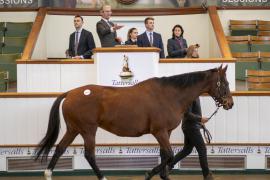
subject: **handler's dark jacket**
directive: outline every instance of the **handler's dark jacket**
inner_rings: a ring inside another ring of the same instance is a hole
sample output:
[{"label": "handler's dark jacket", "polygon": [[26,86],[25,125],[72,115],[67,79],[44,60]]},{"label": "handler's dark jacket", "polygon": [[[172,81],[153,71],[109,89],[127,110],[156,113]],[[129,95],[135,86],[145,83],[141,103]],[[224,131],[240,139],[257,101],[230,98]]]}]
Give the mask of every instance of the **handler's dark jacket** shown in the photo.
[{"label": "handler's dark jacket", "polygon": [[198,97],[196,100],[192,102],[192,103],[189,107],[187,111],[184,115],[184,116],[182,124],[182,129],[199,129],[203,126],[200,124],[201,120],[201,116],[202,116],[200,103],[200,99]]}]

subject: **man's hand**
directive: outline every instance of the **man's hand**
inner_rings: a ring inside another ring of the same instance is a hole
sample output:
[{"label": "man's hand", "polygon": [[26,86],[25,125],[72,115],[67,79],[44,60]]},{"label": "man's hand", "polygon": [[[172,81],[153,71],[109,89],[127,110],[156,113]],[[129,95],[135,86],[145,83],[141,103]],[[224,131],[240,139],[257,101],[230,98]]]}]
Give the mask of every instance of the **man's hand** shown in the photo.
[{"label": "man's hand", "polygon": [[123,27],[125,26],[123,25],[114,24],[113,28],[115,31],[122,28]]},{"label": "man's hand", "polygon": [[202,117],[201,120],[201,124],[203,125],[209,121],[209,119],[205,117]]}]

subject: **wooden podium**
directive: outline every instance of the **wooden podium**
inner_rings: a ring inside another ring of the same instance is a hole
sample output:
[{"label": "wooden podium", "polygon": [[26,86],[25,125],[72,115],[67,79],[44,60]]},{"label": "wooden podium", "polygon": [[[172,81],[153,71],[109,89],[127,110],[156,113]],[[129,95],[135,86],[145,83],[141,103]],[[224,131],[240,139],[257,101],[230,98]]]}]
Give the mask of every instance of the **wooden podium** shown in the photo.
[{"label": "wooden podium", "polygon": [[131,86],[140,82],[146,79],[153,77],[158,76],[159,54],[160,49],[154,47],[144,48],[138,47],[118,46],[120,47],[104,48],[98,48],[94,49],[94,62],[96,69],[97,84],[100,85],[115,86],[122,87],[127,86]]}]

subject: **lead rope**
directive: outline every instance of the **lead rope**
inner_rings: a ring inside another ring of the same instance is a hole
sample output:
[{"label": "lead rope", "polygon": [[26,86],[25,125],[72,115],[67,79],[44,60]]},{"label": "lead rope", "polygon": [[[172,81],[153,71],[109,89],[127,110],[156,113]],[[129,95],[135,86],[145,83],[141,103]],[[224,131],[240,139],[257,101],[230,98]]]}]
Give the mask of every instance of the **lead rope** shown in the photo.
[{"label": "lead rope", "polygon": [[[212,139],[211,133],[209,131],[203,123],[202,126],[204,137],[207,143],[210,144]],[[208,122],[215,114],[216,116],[216,114],[218,111],[220,107],[218,106],[216,109],[211,115],[208,119]]]}]

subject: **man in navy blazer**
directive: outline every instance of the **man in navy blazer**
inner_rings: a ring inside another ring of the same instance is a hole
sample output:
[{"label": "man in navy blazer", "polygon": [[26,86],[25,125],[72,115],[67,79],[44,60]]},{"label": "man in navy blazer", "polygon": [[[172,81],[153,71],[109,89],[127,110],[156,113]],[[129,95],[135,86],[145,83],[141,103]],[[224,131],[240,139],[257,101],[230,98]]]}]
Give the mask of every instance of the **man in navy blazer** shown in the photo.
[{"label": "man in navy blazer", "polygon": [[140,47],[155,47],[160,48],[160,58],[165,58],[164,51],[164,49],[161,35],[158,33],[154,32],[154,18],[150,17],[147,17],[144,22],[145,23],[146,31],[142,34],[139,35],[137,39],[137,45]]},{"label": "man in navy blazer", "polygon": [[69,40],[69,45],[68,54],[71,58],[76,59],[90,59],[93,53],[92,54],[92,50],[96,47],[92,33],[82,28],[83,23],[83,19],[80,15],[76,15],[74,18],[74,24],[76,31],[71,34]]}]

